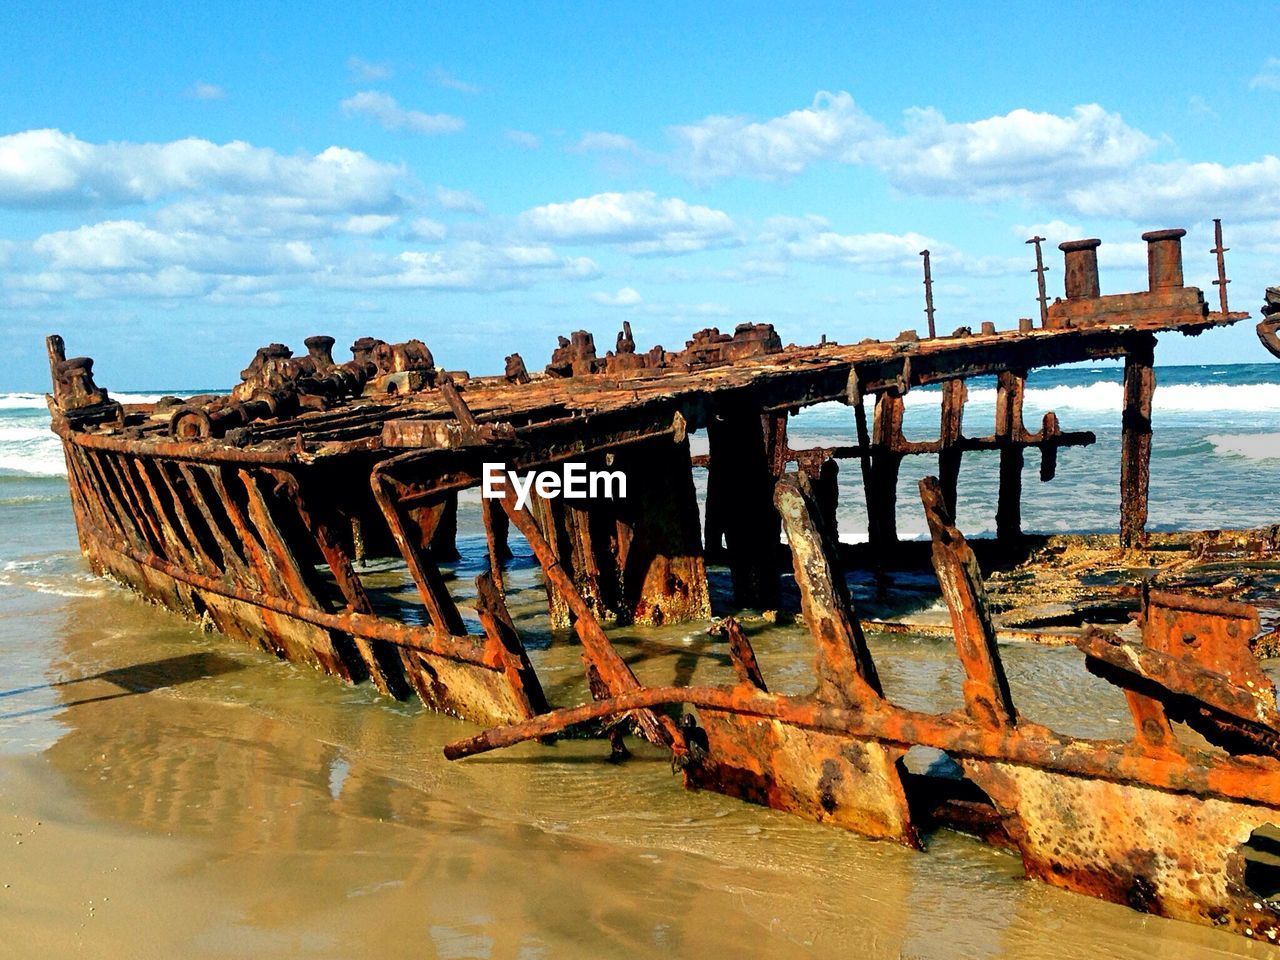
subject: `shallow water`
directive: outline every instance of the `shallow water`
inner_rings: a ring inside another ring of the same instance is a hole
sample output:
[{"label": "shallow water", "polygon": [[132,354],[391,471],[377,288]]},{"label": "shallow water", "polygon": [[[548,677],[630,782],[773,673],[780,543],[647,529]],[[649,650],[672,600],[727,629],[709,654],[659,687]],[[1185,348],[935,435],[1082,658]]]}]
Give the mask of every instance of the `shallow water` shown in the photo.
[{"label": "shallow water", "polygon": [[[959,834],[939,832],[924,855],[709,793],[686,792],[659,751],[633,742],[634,760],[612,767],[598,741],[524,746],[456,764],[442,760],[440,745],[476,728],[268,657],[143,603],[116,585],[92,579],[79,555],[56,451],[32,431],[46,421],[28,406],[0,405],[0,453],[0,826],[0,957],[438,957],[443,958],[750,957],[981,958],[1274,956],[1274,948],[1192,925],[1162,920],[1023,880],[1018,859]],[[1164,372],[1157,407],[1152,516],[1160,528],[1274,522],[1275,384],[1263,382],[1273,368],[1229,368],[1224,386],[1259,388],[1248,396],[1214,388],[1214,370]],[[1096,429],[1099,445],[1062,453],[1059,479],[1041,487],[1028,456],[1028,528],[1114,528],[1116,418],[1111,369],[1061,376],[1027,402],[1057,404],[1065,429]],[[1124,699],[1085,673],[1075,650],[1009,645],[1003,650],[1016,701],[1027,716],[1078,736],[1125,736]],[[948,642],[909,637],[871,638],[887,693],[903,705],[942,710],[961,703],[959,672]],[[648,682],[715,682],[730,675],[722,648],[695,625],[612,631],[623,653]],[[575,643],[548,630],[536,572],[525,552],[511,568],[512,607],[551,700],[568,705],[585,697]],[[770,686],[795,693],[810,688],[808,636],[800,627],[747,623]],[[972,533],[987,527],[996,458],[971,457],[962,472],[960,524]],[[461,596],[484,562],[474,507],[464,502],[455,589]],[[792,433],[814,443],[828,433],[848,443],[848,411],[828,409],[800,417]],[[863,531],[855,469],[845,469],[841,523],[848,539]],[[924,392],[909,400],[908,435],[925,435],[937,412]],[[389,599],[415,604],[401,571],[369,572]],[[904,464],[902,529],[924,531]],[[987,432],[986,400],[975,390],[970,433]],[[934,604],[926,577],[919,603]]]},{"label": "shallow water", "polygon": [[[1150,917],[1022,880],[1017,858],[955,833],[939,832],[922,855],[708,793],[686,793],[659,752],[637,743],[632,762],[612,767],[598,741],[526,746],[457,764],[444,762],[439,745],[474,728],[268,657],[146,605],[121,588],[88,578],[68,516],[51,501],[41,525],[43,548],[0,545],[0,806],[1,956],[192,957],[262,956],[499,958],[688,956],[1010,958],[1264,956],[1272,949],[1214,931]],[[1072,651],[1011,646],[1007,662],[1021,706],[1036,719],[1075,716],[1079,733],[1116,734],[1124,706],[1103,686],[1089,682]],[[873,639],[889,694],[910,705],[959,703],[958,678],[945,644],[925,638]],[[714,679],[727,669],[719,658],[691,658],[710,642],[693,627],[620,631],[622,649],[648,681]],[[806,637],[799,627],[752,625],[764,670],[782,688],[804,688]],[[573,644],[545,632],[533,654],[560,703],[581,698]],[[540,613],[529,592],[515,599],[523,629],[536,637]],[[462,573],[478,562],[483,541],[464,537]]]}]

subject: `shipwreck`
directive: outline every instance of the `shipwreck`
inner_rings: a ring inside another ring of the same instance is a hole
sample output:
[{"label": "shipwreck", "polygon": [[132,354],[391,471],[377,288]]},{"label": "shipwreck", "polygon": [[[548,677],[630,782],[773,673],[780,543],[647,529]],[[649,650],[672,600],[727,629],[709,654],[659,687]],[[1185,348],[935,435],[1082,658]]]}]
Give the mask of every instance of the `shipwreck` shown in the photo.
[{"label": "shipwreck", "polygon": [[[1248,317],[1230,310],[1218,227],[1218,310],[1183,280],[1181,230],[1148,232],[1149,289],[1103,296],[1099,286],[1096,239],[1063,243],[1065,296],[1049,302],[1038,243],[1039,317],[937,335],[926,254],[927,333],[905,332],[895,340],[786,346],[768,323],[696,332],[681,351],[639,350],[628,325],[603,357],[586,331],[561,339],[545,371],[531,375],[520,355],[508,356],[501,377],[440,369],[422,341],[356,340],[350,361],[334,361],[332,337],[309,337],[303,357],[276,343],[260,349],[231,393],[122,406],[96,385],[90,358],[66,358],[61,337],[48,337],[53,427],[62,440],[80,545],[91,565],[153,601],[271,653],[493,729],[447,746],[451,759],[595,724],[621,756],[623,725],[670,750],[687,783],[921,849],[928,829],[947,823],[1018,851],[1031,878],[1153,912],[1276,942],[1280,929],[1280,761],[1280,720],[1273,686],[1254,655],[1263,621],[1256,606],[1205,589],[1173,590],[1161,572],[1199,556],[1273,556],[1276,533],[1150,535],[1146,532],[1156,334],[1192,335]],[[1118,536],[1095,545],[1092,560],[1109,565],[1134,622],[1111,629],[1087,621],[1069,635],[1096,676],[1124,691],[1134,728],[1126,740],[1075,739],[1021,717],[1003,669],[987,571],[1003,564],[1071,580],[1077,599],[1097,588],[1050,562],[1054,544],[1022,535],[1021,504],[1026,451],[1036,451],[1042,481],[1053,480],[1059,455],[1096,438],[1064,427],[1052,412],[1031,426],[1022,418],[1026,377],[1037,368],[1106,358],[1124,361]],[[932,562],[964,675],[964,709],[940,714],[907,709],[886,698],[844,575],[859,564],[891,591],[894,568]],[[571,463],[627,475],[629,496],[616,499],[481,499],[489,563],[464,605],[446,571],[456,552],[458,494],[481,486],[487,462],[526,472]],[[726,566],[732,587],[713,626],[737,676],[732,685],[645,687],[608,637],[611,624],[707,622],[713,614],[707,566]],[[552,626],[574,631],[593,702],[553,709],[507,605],[502,575],[512,526],[538,560]],[[735,613],[777,609],[792,578],[812,641],[815,690],[804,697],[774,694]],[[954,523],[957,480],[966,455],[999,457],[995,541],[970,544]],[[808,406],[833,400],[850,408],[848,445],[797,449],[788,444],[787,418]],[[930,543],[900,542],[896,519],[900,463],[910,456],[936,457],[936,475],[919,483]],[[393,557],[421,599],[412,618],[380,607],[364,580],[365,560]],[[856,463],[869,518],[866,545],[840,544],[835,529],[840,463]],[[902,432],[905,394],[930,385],[942,390],[937,439],[909,441]],[[996,378],[996,422],[974,434],[964,419],[969,379]],[[957,774],[943,778],[908,773],[902,757],[917,745],[945,752]],[[1265,310],[1258,335],[1280,357],[1280,292]],[[689,435],[702,432],[709,452],[693,456]],[[705,503],[699,503],[696,472],[705,471]]]}]

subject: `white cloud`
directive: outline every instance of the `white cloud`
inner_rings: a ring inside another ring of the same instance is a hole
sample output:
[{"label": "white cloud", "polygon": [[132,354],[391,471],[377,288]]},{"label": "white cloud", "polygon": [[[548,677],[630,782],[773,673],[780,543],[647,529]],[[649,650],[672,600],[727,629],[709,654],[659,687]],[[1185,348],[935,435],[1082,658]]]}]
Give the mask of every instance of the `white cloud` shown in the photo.
[{"label": "white cloud", "polygon": [[465,123],[461,118],[444,113],[430,114],[404,108],[393,97],[380,91],[366,90],[358,93],[340,103],[341,111],[348,116],[363,116],[371,119],[387,130],[426,134],[452,133],[463,129]]},{"label": "white cloud", "polygon": [[394,215],[364,214],[351,216],[342,224],[341,228],[344,232],[361,236],[377,236],[382,234],[390,227],[399,221],[399,217]]},{"label": "white cloud", "polygon": [[337,264],[315,278],[318,285],[348,289],[447,289],[477,291],[526,287],[542,279],[587,280],[598,276],[598,269],[591,259],[563,257],[547,246],[490,244],[468,241],[440,251],[406,251],[392,255],[370,254]]},{"label": "white cloud", "polygon": [[1071,207],[1087,215],[1122,217],[1140,221],[1157,220],[1163,223],[1192,222],[1220,216],[1243,222],[1273,218],[1280,207],[1280,157],[1268,155],[1255,162],[1232,165],[1180,161],[1158,164],[1145,164],[1124,175],[1077,187],[1067,193],[1066,200]]},{"label": "white cloud", "polygon": [[371,62],[356,56],[350,56],[346,62],[347,68],[352,79],[358,82],[367,82],[388,79],[392,74],[392,70],[388,64]]},{"label": "white cloud", "polygon": [[619,244],[627,252],[640,255],[685,253],[736,242],[736,226],[727,213],[704,206],[690,204],[679,198],[661,198],[652,192],[624,193],[603,193],[566,202],[548,204],[525,211],[518,219],[528,230],[540,238],[573,243],[593,242]]},{"label": "white cloud", "polygon": [[410,224],[407,234],[409,239],[431,243],[443,241],[448,236],[448,231],[445,225],[434,220],[425,217],[416,219]]},{"label": "white cloud", "polygon": [[591,295],[592,301],[601,305],[617,307],[633,307],[642,303],[643,298],[634,288],[626,286],[619,289],[616,293],[596,292]]},{"label": "white cloud", "polygon": [[505,132],[507,139],[518,146],[531,150],[538,149],[541,142],[540,138],[536,135],[530,132],[512,129]]},{"label": "white cloud", "polygon": [[[1160,142],[1097,104],[1080,105],[1065,115],[1022,109],[970,122],[950,122],[934,108],[914,108],[906,111],[901,132],[894,132],[863,112],[848,93],[820,93],[808,107],[760,123],[722,115],[670,130],[678,146],[668,162],[698,183],[732,175],[784,180],[821,161],[866,166],[882,171],[891,185],[911,194],[986,202],[1017,199],[1084,216],[1103,215],[1142,221],[1200,220],[1221,215],[1244,221],[1268,218],[1280,202],[1280,159],[1271,154],[1251,163],[1232,164],[1152,161]],[[1268,88],[1273,74],[1280,89],[1280,59],[1272,58],[1253,85]]]},{"label": "white cloud", "polygon": [[406,174],[402,166],[377,162],[359,151],[333,146],[313,156],[304,154],[287,156],[240,141],[219,145],[202,139],[191,138],[164,143],[92,143],[55,129],[42,129],[0,136],[0,206],[104,206],[152,201],[171,194],[218,192],[277,199],[311,211],[388,209],[402,203],[396,190]]},{"label": "white cloud", "polygon": [[815,262],[834,262],[861,268],[918,268],[921,262],[920,251],[937,245],[931,239],[916,233],[896,234],[882,233],[842,234],[829,230],[821,230],[787,241],[784,246],[786,254],[791,259]]},{"label": "white cloud", "polygon": [[618,152],[639,153],[639,147],[635,141],[625,135],[608,132],[588,132],[583,134],[579,141],[570,149],[575,152]]},{"label": "white cloud", "polygon": [[436,198],[442,208],[448,211],[482,215],[486,213],[486,205],[473,194],[467,191],[448,188],[443,186],[436,186]]},{"label": "white cloud", "polygon": [[1260,89],[1276,91],[1280,91],[1280,58],[1272,57],[1267,60],[1260,71],[1250,80],[1249,87],[1253,89]]},{"label": "white cloud", "polygon": [[1095,182],[1099,177],[1128,170],[1155,148],[1155,141],[1096,104],[1077,106],[1069,117],[1018,109],[1004,115],[968,123],[950,123],[935,109],[908,110],[905,136],[886,138],[865,150],[857,159],[867,158],[886,172],[891,182],[912,192],[987,200],[1015,196],[1054,197],[1065,188]]},{"label": "white cloud", "polygon": [[460,80],[447,72],[442,68],[438,66],[431,71],[431,77],[434,83],[443,88],[473,95],[480,93],[482,89],[477,85]]},{"label": "white cloud", "polygon": [[858,107],[847,92],[831,94],[824,91],[817,94],[811,106],[762,122],[752,122],[742,117],[710,116],[695,124],[674,127],[671,132],[679,144],[674,164],[694,180],[704,181],[722,177],[743,175],[766,179],[780,179],[797,174],[819,159],[848,156],[862,143],[882,135],[881,127]]},{"label": "white cloud", "polygon": [[194,99],[205,101],[209,101],[225,99],[226,95],[225,89],[219,85],[205,82],[196,82],[187,92],[188,96]]},{"label": "white cloud", "polygon": [[286,272],[313,268],[317,264],[311,246],[303,241],[269,242],[239,240],[186,231],[167,233],[133,220],[118,220],[45,234],[33,241],[32,250],[56,270],[86,272],[128,272],[181,267],[195,272],[254,274]]}]

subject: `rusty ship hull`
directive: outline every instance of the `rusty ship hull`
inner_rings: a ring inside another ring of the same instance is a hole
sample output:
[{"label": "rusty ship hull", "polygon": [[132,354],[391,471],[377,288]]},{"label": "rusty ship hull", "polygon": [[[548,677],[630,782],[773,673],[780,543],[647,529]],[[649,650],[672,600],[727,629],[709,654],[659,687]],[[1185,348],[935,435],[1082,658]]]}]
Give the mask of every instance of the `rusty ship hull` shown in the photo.
[{"label": "rusty ship hull", "polygon": [[[1280,732],[1273,689],[1249,649],[1260,628],[1256,610],[1233,602],[1144,591],[1137,638],[1092,630],[1074,637],[1092,671],[1123,690],[1135,720],[1131,741],[1076,740],[1022,719],[1008,691],[977,557],[951,519],[964,456],[990,451],[1000,460],[995,550],[1025,551],[1020,512],[1025,451],[1038,451],[1042,481],[1053,480],[1059,452],[1095,441],[1049,415],[1033,430],[1021,416],[1027,375],[1039,367],[1116,358],[1124,361],[1118,550],[1145,547],[1156,334],[1195,334],[1248,316],[1226,310],[1210,311],[1201,292],[1182,281],[1181,230],[1148,233],[1149,290],[1101,296],[1094,240],[1064,244],[1066,298],[1043,303],[1039,322],[848,344],[784,345],[769,324],[697,332],[682,350],[638,353],[628,325],[603,358],[585,331],[561,340],[545,373],[531,375],[517,354],[498,378],[441,370],[422,342],[356,341],[351,362],[334,362],[331,337],[311,337],[301,358],[277,343],[261,349],[231,394],[123,407],[94,383],[91,359],[66,357],[61,338],[49,338],[53,426],[63,442],[80,545],[92,566],[158,603],[271,653],[495,729],[447,748],[454,758],[624,715],[639,734],[668,748],[690,787],[714,790],[917,848],[933,825],[947,822],[1018,850],[1030,877],[1149,911],[1275,941],[1280,917],[1257,877],[1269,869],[1266,824],[1280,823]],[[834,532],[839,463],[857,462],[870,519],[865,558],[882,581],[906,553],[895,528],[899,465],[906,456],[937,457],[937,475],[921,485],[936,571],[966,679],[964,711],[937,715],[908,711],[886,700],[843,576],[847,557]],[[747,638],[732,618],[717,623],[739,681],[731,687],[645,688],[608,638],[609,624],[705,621],[712,615],[707,565],[728,566],[735,608],[777,609],[785,567],[794,578],[814,645],[815,692],[802,698],[770,694]],[[461,605],[440,567],[454,557],[458,493],[481,485],[486,462],[524,471],[575,463],[625,473],[631,493],[625,500],[572,502],[543,496],[481,500],[490,568],[476,580],[474,601]],[[506,605],[502,573],[513,526],[541,567],[552,626],[574,629],[594,703],[552,710]],[[852,411],[849,445],[795,450],[786,440],[789,415],[834,400]],[[368,556],[400,561],[421,602],[412,618],[380,609],[360,570]],[[901,433],[906,392],[932,384],[943,389],[938,439],[912,442]],[[901,763],[913,745],[943,750],[963,770],[960,785],[925,784]],[[996,377],[998,405],[990,433],[965,433],[966,381]],[[692,457],[688,436],[704,430],[710,453]],[[704,523],[692,477],[707,470]],[[608,728],[616,755],[626,753],[616,722]],[[1201,741],[1186,744],[1174,728],[1187,725]]]}]

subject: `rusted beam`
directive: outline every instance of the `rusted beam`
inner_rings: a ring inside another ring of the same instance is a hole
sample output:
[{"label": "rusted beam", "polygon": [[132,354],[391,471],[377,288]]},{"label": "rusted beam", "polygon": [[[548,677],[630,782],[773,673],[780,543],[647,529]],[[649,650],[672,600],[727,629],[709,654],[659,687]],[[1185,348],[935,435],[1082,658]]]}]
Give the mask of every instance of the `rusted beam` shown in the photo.
[{"label": "rusted beam", "polygon": [[939,476],[944,502],[949,513],[954,516],[956,510],[958,479],[962,458],[963,449],[960,445],[963,439],[963,415],[968,396],[967,384],[962,378],[943,383],[942,393],[939,438],[941,448],[939,452]]},{"label": "rusted beam", "polygon": [[489,655],[499,658],[518,702],[529,717],[549,710],[543,690],[507,608],[502,591],[493,573],[487,571],[476,578],[476,612],[489,642]]},{"label": "rusted beam", "polygon": [[882,695],[878,676],[858,620],[853,611],[846,583],[831,546],[815,521],[816,510],[802,475],[786,474],[776,483],[774,498],[791,549],[795,579],[800,592],[803,613],[817,647],[815,669],[818,680],[817,696],[823,701],[846,706],[880,699]]},{"label": "rusted beam", "polygon": [[936,478],[925,477],[918,484],[932,540],[933,565],[950,613],[957,651],[965,672],[964,693],[967,711],[975,721],[988,727],[1006,727],[1016,724],[1017,715],[997,647],[977,560],[946,508],[941,488]]},{"label": "rusted beam", "polygon": [[1121,495],[1120,537],[1123,547],[1137,547],[1144,539],[1148,510],[1152,432],[1152,400],[1155,387],[1154,358],[1155,339],[1151,334],[1133,338],[1126,355],[1124,367],[1120,477]]},{"label": "rusted beam", "polygon": [[999,469],[999,482],[996,521],[997,539],[1008,542],[1017,541],[1022,537],[1021,516],[1022,475],[1024,463],[1023,448],[1012,441],[1020,439],[1026,434],[1022,413],[1025,394],[1025,376],[1014,372],[1005,372],[998,375],[995,435],[1001,443]]},{"label": "rusted beam", "polygon": [[[560,563],[528,510],[517,506],[515,494],[508,486],[502,503],[511,522],[525,538],[537,558],[546,578],[554,583],[568,604],[574,617],[574,628],[582,644],[584,659],[596,670],[610,692],[614,694],[639,688],[639,682],[608,639],[589,607]],[[667,717],[645,712],[637,715],[637,721],[646,737],[654,742],[669,744],[675,741],[674,726]]]}]

